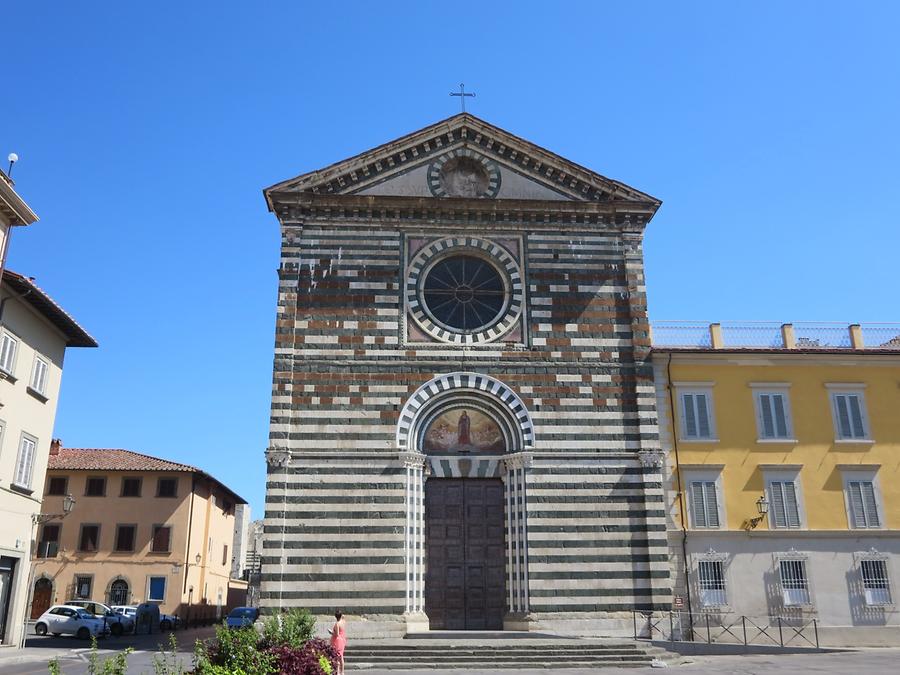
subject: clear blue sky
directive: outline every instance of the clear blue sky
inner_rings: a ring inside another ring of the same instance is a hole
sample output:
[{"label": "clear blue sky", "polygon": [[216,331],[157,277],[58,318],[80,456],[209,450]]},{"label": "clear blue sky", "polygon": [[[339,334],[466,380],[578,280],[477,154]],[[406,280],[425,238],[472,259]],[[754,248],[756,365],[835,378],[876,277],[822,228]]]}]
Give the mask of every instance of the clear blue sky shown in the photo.
[{"label": "clear blue sky", "polygon": [[646,233],[646,260],[652,319],[897,321],[897,281],[900,88],[899,3],[814,2],[604,3],[597,2],[63,3],[7,2],[2,11],[3,101],[0,107],[0,159],[15,150],[17,188],[42,219],[14,236],[9,267],[33,277],[100,340],[100,349],[69,351],[55,433],[69,446],[123,447],[201,465],[251,501],[255,517],[262,515],[279,243],[277,221],[265,208],[261,188],[354,154],[458,112],[458,100],[447,95],[461,81],[478,94],[468,109],[486,120],[595,170],[651,193],[665,202]]}]

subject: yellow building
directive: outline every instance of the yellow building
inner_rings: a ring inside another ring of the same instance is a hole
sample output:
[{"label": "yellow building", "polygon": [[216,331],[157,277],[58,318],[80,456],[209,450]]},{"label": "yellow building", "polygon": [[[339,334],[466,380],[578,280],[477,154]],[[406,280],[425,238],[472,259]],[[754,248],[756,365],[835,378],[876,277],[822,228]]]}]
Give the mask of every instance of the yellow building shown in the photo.
[{"label": "yellow building", "polygon": [[748,324],[703,326],[683,323],[654,325],[654,362],[662,446],[668,455],[667,496],[676,605],[693,614],[709,613],[790,618],[796,622],[816,617],[822,642],[837,644],[895,644],[900,642],[900,619],[895,604],[900,588],[900,514],[900,325],[845,326]]},{"label": "yellow building", "polygon": [[72,599],[90,599],[112,605],[158,603],[162,612],[196,620],[208,620],[219,616],[228,607],[243,603],[247,583],[231,578],[236,505],[247,503],[223,484],[195,467],[125,450],[61,448],[55,440],[51,450],[42,510],[44,514],[63,514],[63,499],[69,494],[76,501],[73,510],[62,518],[47,520],[39,529],[30,617],[37,618],[49,605]]}]

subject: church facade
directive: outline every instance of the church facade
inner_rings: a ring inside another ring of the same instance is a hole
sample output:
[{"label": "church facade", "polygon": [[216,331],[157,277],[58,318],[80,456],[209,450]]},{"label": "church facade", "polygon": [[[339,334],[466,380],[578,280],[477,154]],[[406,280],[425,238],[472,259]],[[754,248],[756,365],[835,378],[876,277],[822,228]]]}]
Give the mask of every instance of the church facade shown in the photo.
[{"label": "church facade", "polygon": [[665,512],[642,258],[642,233],[660,204],[651,196],[593,172],[465,113],[333,165],[280,183],[264,191],[268,206],[279,220],[282,233],[260,602],[266,612],[304,606],[320,616],[339,608],[351,617],[356,635],[428,630],[562,630],[593,635],[631,632],[631,609],[666,610],[672,605]]}]

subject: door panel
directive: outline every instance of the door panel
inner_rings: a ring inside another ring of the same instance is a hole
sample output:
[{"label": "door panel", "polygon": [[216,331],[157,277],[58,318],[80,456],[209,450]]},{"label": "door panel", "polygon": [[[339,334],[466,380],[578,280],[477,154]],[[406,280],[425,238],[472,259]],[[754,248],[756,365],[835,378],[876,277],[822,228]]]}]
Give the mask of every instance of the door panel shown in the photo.
[{"label": "door panel", "polygon": [[500,630],[505,609],[505,541],[503,488],[500,479],[431,479],[426,482],[425,493],[427,567],[425,581],[425,607],[432,629],[457,630]]}]

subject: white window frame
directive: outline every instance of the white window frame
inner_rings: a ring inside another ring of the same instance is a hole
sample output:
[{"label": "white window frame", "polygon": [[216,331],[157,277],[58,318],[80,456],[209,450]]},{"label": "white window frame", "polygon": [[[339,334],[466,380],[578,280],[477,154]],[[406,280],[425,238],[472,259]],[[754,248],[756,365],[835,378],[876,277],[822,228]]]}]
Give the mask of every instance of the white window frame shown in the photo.
[{"label": "white window frame", "polygon": [[[728,569],[726,556],[712,552],[699,557],[696,565],[697,583],[697,598],[702,609],[714,609],[721,610],[730,606],[728,601],[729,591]],[[700,571],[705,565],[719,565],[721,570],[721,589],[713,588],[704,588],[703,576]]]},{"label": "white window frame", "polygon": [[[723,498],[724,492],[722,488],[722,471],[720,467],[701,469],[681,468],[683,483],[687,491],[687,501],[688,521],[691,529],[706,530],[717,530],[726,529],[725,511]],[[717,510],[718,526],[698,525],[695,511],[693,494],[694,486],[696,482],[714,484]]]},{"label": "white window frame", "polygon": [[[147,581],[146,594],[147,602],[157,602],[164,603],[168,588],[168,578],[163,574],[158,574],[154,575],[147,575]],[[151,598],[152,579],[163,578],[163,589],[162,598]]]},{"label": "white window frame", "polygon": [[[757,443],[796,443],[792,418],[791,403],[789,393],[790,383],[751,383],[750,385],[753,390],[754,405],[758,436]],[[783,409],[785,428],[785,435],[778,435],[777,425],[774,415],[772,420],[774,436],[765,436],[764,410],[762,396],[781,396],[784,403]]]},{"label": "white window frame", "polygon": [[[865,397],[866,384],[827,383],[826,387],[829,392],[829,402],[833,423],[836,443],[869,443],[873,442]],[[851,435],[845,436],[841,428],[837,404],[837,396],[857,396],[859,404],[860,421],[862,425],[862,436],[852,435],[853,421],[849,420],[851,428]]]},{"label": "white window frame", "polygon": [[[29,387],[37,393],[44,395],[46,391],[50,368],[49,360],[35,352]],[[39,370],[42,371],[39,376]]]},{"label": "white window frame", "polygon": [[[860,592],[866,605],[872,607],[894,607],[893,592],[893,587],[888,556],[879,553],[874,549],[868,552],[854,555],[860,582]],[[866,586],[866,581],[864,570],[864,563],[880,563],[883,567],[884,575],[883,580],[885,588],[879,589],[874,588],[870,590],[882,590],[887,596],[880,599],[875,597]]]},{"label": "white window frame", "polygon": [[[776,556],[776,571],[778,576],[782,602],[783,607],[794,607],[809,608],[814,607],[814,598],[808,556],[797,554],[787,554]],[[802,566],[805,585],[803,589],[798,588],[794,589],[785,589],[783,570],[783,563],[789,563],[798,564]],[[788,602],[787,593],[788,590],[794,591],[805,590],[806,594],[806,602]]]},{"label": "white window frame", "polygon": [[[713,383],[707,382],[681,383],[673,383],[676,393],[678,417],[679,441],[690,443],[703,443],[718,442],[717,431],[715,420],[715,409],[713,397]],[[699,424],[697,430],[697,435],[688,435],[686,411],[684,401],[684,394],[702,395],[706,397],[708,423],[708,436],[699,436]]]},{"label": "white window frame", "polygon": [[[38,439],[27,432],[22,432],[20,438],[14,471],[13,484],[23,489],[30,490],[32,481],[38,443]],[[23,452],[27,443],[31,443],[31,453],[23,474],[21,468],[23,461]]]},{"label": "white window frame", "polygon": [[[882,493],[878,479],[878,467],[841,466],[842,482],[847,520],[849,530],[881,530],[886,529],[885,520],[885,510],[882,497]],[[855,525],[854,511],[850,491],[850,484],[856,482],[872,482],[876,510],[877,510],[878,525],[868,525],[859,526]]]},{"label": "white window frame", "polygon": [[11,355],[7,357],[8,364],[0,362],[0,370],[7,375],[14,377],[16,362],[21,341],[16,335],[4,328],[0,333],[0,356],[2,356],[3,347],[7,340],[11,341],[13,345]]}]

